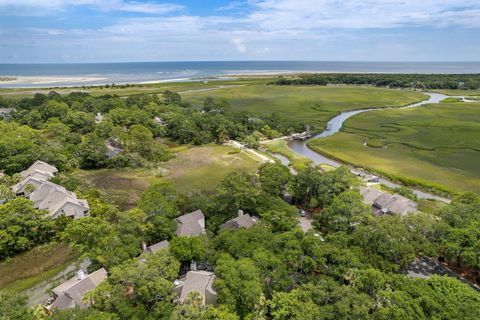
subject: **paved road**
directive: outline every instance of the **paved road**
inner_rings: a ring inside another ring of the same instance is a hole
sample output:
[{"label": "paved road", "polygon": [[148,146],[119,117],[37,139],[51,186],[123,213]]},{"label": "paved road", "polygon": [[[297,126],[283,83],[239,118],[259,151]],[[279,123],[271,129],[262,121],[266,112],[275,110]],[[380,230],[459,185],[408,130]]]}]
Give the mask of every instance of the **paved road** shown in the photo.
[{"label": "paved road", "polygon": [[273,162],[275,161],[253,149],[247,147],[243,144],[237,141],[231,140],[230,140],[225,144],[239,149],[242,151],[245,151],[252,156],[257,158],[264,162]]},{"label": "paved road", "polygon": [[480,291],[480,287],[474,283],[466,279],[448,268],[436,260],[426,257],[418,258],[412,263],[402,272],[413,278],[421,278],[425,279],[432,275],[437,275],[453,277],[471,286],[474,290]]}]

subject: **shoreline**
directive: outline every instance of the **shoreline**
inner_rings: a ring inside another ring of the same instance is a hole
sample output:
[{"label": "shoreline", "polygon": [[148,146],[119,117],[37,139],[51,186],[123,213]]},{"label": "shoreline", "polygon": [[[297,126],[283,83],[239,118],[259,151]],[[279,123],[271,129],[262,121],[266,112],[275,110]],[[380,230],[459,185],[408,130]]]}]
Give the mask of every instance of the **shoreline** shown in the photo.
[{"label": "shoreline", "polygon": [[[103,81],[109,79],[105,77],[81,76],[19,76],[9,75],[7,76],[0,76],[0,79],[5,78],[6,80],[0,81],[0,85],[8,84],[19,85],[46,85],[60,83],[65,82],[69,82],[73,84],[80,84],[86,82],[99,81]],[[19,88],[18,85],[12,88]],[[6,88],[11,88],[13,87],[3,87]]]},{"label": "shoreline", "polygon": [[[304,74],[412,74],[416,73],[421,74],[429,74],[432,72],[410,72],[388,71],[370,71],[318,70],[250,70],[220,70],[216,73],[193,76],[183,76],[179,73],[174,75],[170,78],[155,78],[154,73],[110,74],[112,73],[76,75],[31,75],[27,76],[10,74],[0,75],[0,88],[7,89],[49,88],[87,86],[102,86],[115,84],[118,85],[143,85],[167,83],[180,82],[197,82],[206,81],[233,80],[245,78],[264,78],[282,76],[296,76]],[[451,74],[439,72],[434,74]]]}]

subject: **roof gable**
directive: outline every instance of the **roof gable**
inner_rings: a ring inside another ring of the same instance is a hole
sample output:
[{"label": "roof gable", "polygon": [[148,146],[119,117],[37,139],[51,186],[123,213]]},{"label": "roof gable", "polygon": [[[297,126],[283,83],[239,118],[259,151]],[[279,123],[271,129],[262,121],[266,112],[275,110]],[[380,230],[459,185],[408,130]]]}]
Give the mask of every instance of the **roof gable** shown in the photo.
[{"label": "roof gable", "polygon": [[195,211],[181,216],[176,219],[177,223],[176,235],[181,236],[198,235],[204,232],[205,224],[205,220],[204,222],[205,216],[201,210],[197,210]]}]

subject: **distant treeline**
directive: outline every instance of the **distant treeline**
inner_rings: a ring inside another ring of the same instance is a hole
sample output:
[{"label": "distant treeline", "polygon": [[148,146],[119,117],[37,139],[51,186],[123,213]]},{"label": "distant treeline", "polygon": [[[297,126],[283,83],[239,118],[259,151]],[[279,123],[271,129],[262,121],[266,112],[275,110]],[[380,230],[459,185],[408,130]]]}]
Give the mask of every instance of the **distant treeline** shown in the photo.
[{"label": "distant treeline", "polygon": [[380,87],[401,88],[436,89],[470,89],[472,90],[480,88],[480,74],[306,74],[293,78],[287,78],[281,77],[270,84],[276,85],[321,85],[336,84],[359,85],[368,85]]}]

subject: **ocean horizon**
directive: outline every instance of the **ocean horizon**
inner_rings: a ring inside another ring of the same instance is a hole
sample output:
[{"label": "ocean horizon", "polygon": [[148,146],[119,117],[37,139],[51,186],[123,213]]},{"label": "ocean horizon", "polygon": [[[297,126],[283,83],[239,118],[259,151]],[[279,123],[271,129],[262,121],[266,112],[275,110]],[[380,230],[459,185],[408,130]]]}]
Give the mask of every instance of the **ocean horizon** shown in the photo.
[{"label": "ocean horizon", "polygon": [[200,80],[217,77],[228,77],[233,75],[299,73],[303,72],[376,73],[406,73],[437,74],[457,74],[480,73],[480,62],[390,62],[334,61],[183,61],[176,62],[129,62],[107,63],[75,63],[41,64],[0,64],[0,77],[7,77],[18,78],[14,81],[0,81],[0,88],[19,87],[48,87],[81,86],[111,84],[144,83]]}]

